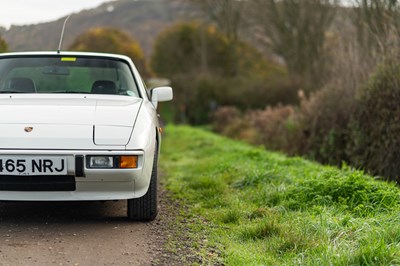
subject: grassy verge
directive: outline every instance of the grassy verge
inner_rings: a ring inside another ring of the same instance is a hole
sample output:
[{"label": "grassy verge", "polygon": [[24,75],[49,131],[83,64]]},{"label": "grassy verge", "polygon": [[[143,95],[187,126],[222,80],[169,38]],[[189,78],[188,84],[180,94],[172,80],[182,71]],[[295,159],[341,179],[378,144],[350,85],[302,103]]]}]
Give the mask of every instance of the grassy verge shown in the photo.
[{"label": "grassy verge", "polygon": [[167,126],[162,149],[161,166],[166,175],[166,187],[188,207],[182,214],[181,221],[188,221],[181,226],[187,228],[192,246],[209,264],[244,265],[389,265],[400,264],[400,191],[395,185],[377,181],[361,172],[345,167],[340,170],[334,167],[324,166],[298,158],[290,158],[218,136],[203,130],[180,126]]}]

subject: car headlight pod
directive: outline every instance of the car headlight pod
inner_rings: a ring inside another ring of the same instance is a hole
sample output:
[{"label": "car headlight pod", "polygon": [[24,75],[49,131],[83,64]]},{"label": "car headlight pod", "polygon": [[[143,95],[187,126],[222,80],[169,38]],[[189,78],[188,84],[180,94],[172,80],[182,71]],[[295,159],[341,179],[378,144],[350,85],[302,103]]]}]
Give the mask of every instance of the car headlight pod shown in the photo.
[{"label": "car headlight pod", "polygon": [[124,155],[110,156],[95,155],[91,156],[87,156],[86,161],[86,167],[92,169],[114,169],[118,168],[125,169],[133,169],[138,167],[138,156],[136,155]]}]

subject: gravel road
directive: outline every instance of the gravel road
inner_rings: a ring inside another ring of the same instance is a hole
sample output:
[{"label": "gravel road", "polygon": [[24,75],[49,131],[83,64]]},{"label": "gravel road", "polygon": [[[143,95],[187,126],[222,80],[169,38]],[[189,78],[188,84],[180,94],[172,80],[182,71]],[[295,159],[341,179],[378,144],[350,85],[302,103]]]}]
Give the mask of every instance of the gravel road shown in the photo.
[{"label": "gravel road", "polygon": [[131,222],[126,219],[126,201],[119,201],[115,202],[16,202],[8,203],[0,202],[0,266],[31,265],[151,265],[162,252],[163,233],[162,214],[154,221],[150,223]]}]

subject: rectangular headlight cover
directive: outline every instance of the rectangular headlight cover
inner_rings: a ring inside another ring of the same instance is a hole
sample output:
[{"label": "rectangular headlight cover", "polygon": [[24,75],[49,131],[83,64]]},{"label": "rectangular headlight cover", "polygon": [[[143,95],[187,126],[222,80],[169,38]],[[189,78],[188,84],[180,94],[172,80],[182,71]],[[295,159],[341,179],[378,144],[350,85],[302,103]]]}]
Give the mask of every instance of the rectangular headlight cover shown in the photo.
[{"label": "rectangular headlight cover", "polygon": [[118,168],[124,169],[131,168],[129,169],[138,168],[138,156],[136,155],[110,156],[102,156],[97,155],[93,156],[87,156],[86,163],[87,168],[103,169],[107,169]]},{"label": "rectangular headlight cover", "polygon": [[114,168],[114,160],[113,156],[90,156],[89,159],[88,167],[91,168]]}]

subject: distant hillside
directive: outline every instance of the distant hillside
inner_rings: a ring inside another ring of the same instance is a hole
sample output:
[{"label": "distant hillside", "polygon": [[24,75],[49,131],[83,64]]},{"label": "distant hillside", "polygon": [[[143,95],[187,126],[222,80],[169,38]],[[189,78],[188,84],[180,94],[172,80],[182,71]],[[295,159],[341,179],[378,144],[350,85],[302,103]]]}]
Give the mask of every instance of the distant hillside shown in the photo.
[{"label": "distant hillside", "polygon": [[[116,27],[124,30],[130,33],[142,46],[146,55],[150,55],[155,38],[162,30],[178,21],[186,19],[194,18],[198,16],[198,10],[186,1],[182,0],[121,0],[106,3],[94,9],[86,10],[72,15],[67,24],[64,40],[63,49],[68,48],[77,36],[88,29],[94,27]],[[66,17],[52,22],[23,26],[12,26],[8,31],[0,27],[0,33],[7,42],[11,51],[48,50],[56,50],[59,42],[62,25]]]}]

